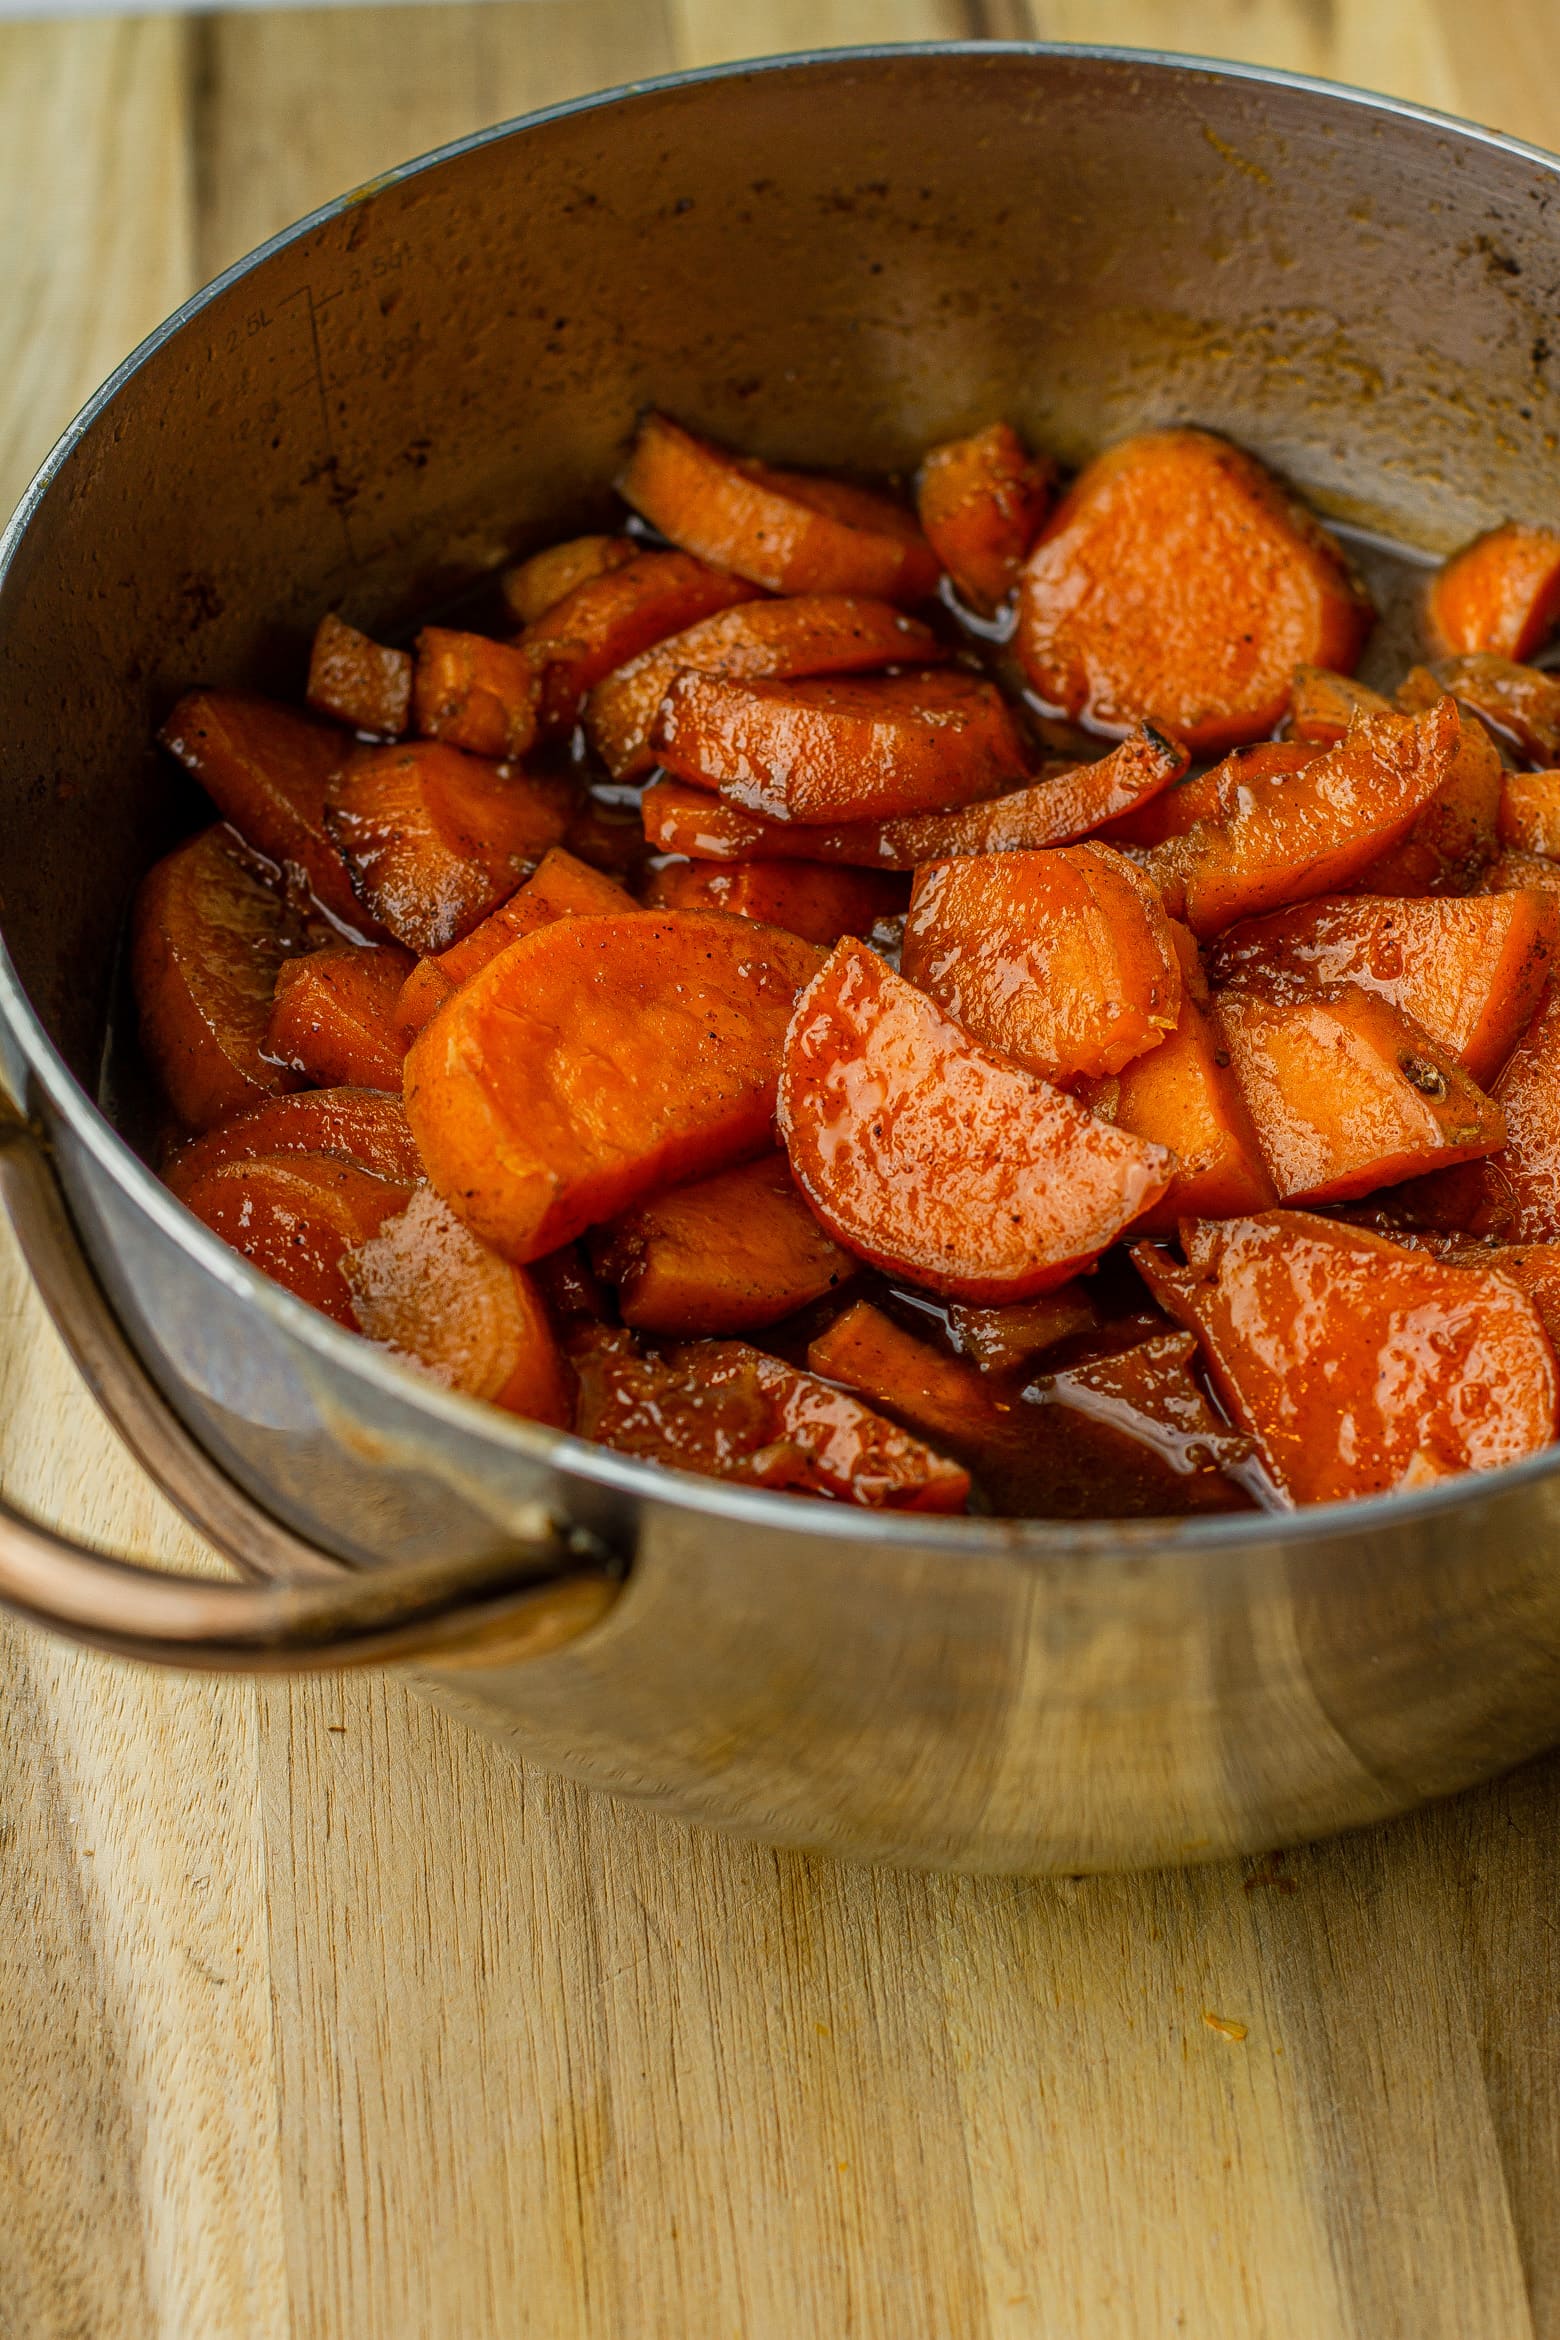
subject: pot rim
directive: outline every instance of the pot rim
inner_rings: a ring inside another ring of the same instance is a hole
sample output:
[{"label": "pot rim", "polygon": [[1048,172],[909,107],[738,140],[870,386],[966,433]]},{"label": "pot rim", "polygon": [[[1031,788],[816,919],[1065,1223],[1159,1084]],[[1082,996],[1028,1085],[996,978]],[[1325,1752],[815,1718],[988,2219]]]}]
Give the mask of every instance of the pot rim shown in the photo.
[{"label": "pot rim", "polygon": [[[643,1462],[447,1390],[271,1282],[181,1206],[83,1088],[50,1039],[19,979],[0,930],[0,1024],[16,1044],[30,1073],[74,1137],[167,1239],[332,1369],[366,1377],[384,1393],[465,1434],[478,1433],[511,1453],[660,1508],[685,1508],[723,1522],[965,1557],[1141,1556],[1148,1550],[1190,1555],[1404,1530],[1560,1472],[1560,1445],[1491,1472],[1469,1473],[1427,1488],[1272,1513],[1236,1512],[1205,1517],[1080,1521],[871,1511],[734,1485]],[[808,49],[682,70],[590,92],[481,129],[423,153],[317,207],[236,260],[185,300],[129,353],[84,404],[43,460],[0,535],[0,588],[42,503],[76,451],[132,377],[222,295],[278,252],[363,202],[476,150],[560,120],[705,83],[828,68],[870,67],[907,58],[1080,58],[1158,74],[1181,86],[1236,81],[1296,91],[1329,104],[1409,121],[1516,157],[1560,177],[1560,155],[1435,108],[1321,77],[1216,58],[1108,44],[964,39]]]}]

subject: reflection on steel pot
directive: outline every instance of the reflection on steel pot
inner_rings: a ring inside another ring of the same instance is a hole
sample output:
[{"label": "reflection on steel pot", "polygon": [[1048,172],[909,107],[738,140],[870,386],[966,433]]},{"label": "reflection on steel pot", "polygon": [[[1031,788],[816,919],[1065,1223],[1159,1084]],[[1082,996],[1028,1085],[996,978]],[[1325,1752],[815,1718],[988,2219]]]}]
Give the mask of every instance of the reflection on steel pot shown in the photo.
[{"label": "reflection on steel pot", "polygon": [[1306,1514],[1104,1526],[871,1516],[671,1476],[444,1395],[266,1283],[183,1212],[94,1105],[128,891],[181,824],[179,783],[145,746],[175,693],[194,681],[290,688],[318,613],[394,627],[507,556],[603,517],[608,482],[645,402],[776,459],[879,470],[1000,414],[1071,459],[1142,423],[1190,419],[1243,439],[1335,517],[1437,551],[1514,512],[1553,524],[1560,499],[1542,425],[1560,163],[1417,111],[1283,78],[1114,52],[992,46],[856,52],[693,76],[563,108],[457,146],[317,215],[201,294],[120,371],[52,455],[5,542],[0,588],[0,1069],[24,1114],[0,1147],[3,1182],[47,1295],[105,1403],[196,1518],[270,1586],[169,1586],[0,1517],[0,1595],[107,1646],[204,1663],[344,1662],[417,1650],[444,1700],[539,1761],[672,1812],[861,1857],[993,1869],[1084,1869],[1212,1856],[1371,1819],[1485,1776],[1560,1735],[1560,1456],[1431,1492]]}]

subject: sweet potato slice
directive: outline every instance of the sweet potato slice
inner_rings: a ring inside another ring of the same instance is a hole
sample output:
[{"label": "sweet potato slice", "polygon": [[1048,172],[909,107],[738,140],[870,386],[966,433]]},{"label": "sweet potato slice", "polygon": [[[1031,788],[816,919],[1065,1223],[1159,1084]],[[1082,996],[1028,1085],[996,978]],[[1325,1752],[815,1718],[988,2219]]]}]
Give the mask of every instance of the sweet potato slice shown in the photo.
[{"label": "sweet potato slice", "polygon": [[576,588],[637,558],[642,549],[631,537],[590,533],[552,545],[500,572],[499,586],[505,604],[519,625],[529,626]]},{"label": "sweet potato slice", "polygon": [[1480,1164],[1464,1181],[1455,1198],[1458,1216],[1468,1226],[1497,1231],[1508,1240],[1520,1243],[1560,1241],[1560,983],[1554,983],[1541,1010],[1512,1053],[1491,1094],[1506,1120],[1507,1143],[1499,1155]]},{"label": "sweet potato slice", "polygon": [[706,619],[634,658],[595,687],[585,709],[586,734],[616,780],[639,778],[655,765],[650,735],[662,700],[681,669],[747,679],[799,678],[869,671],[892,665],[928,666],[947,655],[929,628],[887,602],[862,596],[811,595],[749,602]]},{"label": "sweet potato slice", "polygon": [[1392,702],[1353,677],[1302,663],[1295,668],[1290,685],[1287,737],[1292,743],[1326,751],[1341,742],[1358,715],[1391,713]]},{"label": "sweet potato slice", "polygon": [[1528,761],[1547,768],[1560,764],[1560,676],[1481,652],[1436,662],[1428,673],[1460,702],[1473,710]]},{"label": "sweet potato slice", "polygon": [[1200,820],[1215,819],[1239,809],[1242,790],[1255,782],[1282,781],[1307,768],[1321,751],[1299,743],[1264,742],[1237,750],[1202,773],[1157,793],[1102,828],[1099,841],[1119,846],[1153,847],[1175,836],[1188,835]]},{"label": "sweet potato slice", "polygon": [[350,1292],[342,1274],[343,1254],[375,1234],[384,1221],[407,1207],[411,1190],[335,1156],[290,1152],[225,1161],[187,1176],[179,1192],[188,1209],[260,1271],[341,1324],[355,1328]]},{"label": "sweet potato slice", "polygon": [[989,616],[1008,598],[1055,498],[1056,466],[1030,457],[1013,427],[1000,421],[971,436],[933,447],[923,459],[916,486],[918,516],[925,536],[959,594],[977,613]]},{"label": "sweet potato slice", "polygon": [[1448,1265],[1355,1228],[1293,1210],[1192,1227],[1183,1270],[1146,1245],[1133,1256],[1162,1304],[1198,1334],[1222,1400],[1238,1425],[1254,1439],[1272,1482],[1294,1505],[1348,1499],[1425,1486],[1467,1471],[1493,1469],[1541,1449],[1556,1436],[1556,1367],[1550,1345],[1531,1302],[1501,1273]]},{"label": "sweet potato slice", "polygon": [[1094,1260],[1166,1188],[1174,1159],[1095,1118],[1065,1093],[978,1047],[929,999],[857,941],[843,940],[798,1002],[786,1044],[777,1118],[794,1174],[813,1209],[836,1239],[876,1265],[956,1299],[985,1304],[1020,1299],[1054,1288]]},{"label": "sweet potato slice", "polygon": [[1067,1284],[1031,1300],[983,1308],[953,1301],[946,1309],[948,1335],[955,1349],[985,1373],[1011,1373],[1026,1365],[1036,1356],[1070,1338],[1096,1328],[1098,1314],[1084,1284]]},{"label": "sweet potato slice", "polygon": [[846,933],[868,939],[879,921],[902,912],[905,902],[904,880],[873,871],[761,860],[724,868],[704,863],[683,862],[666,865],[654,873],[646,898],[649,907],[720,910],[782,928],[828,949]]},{"label": "sweet potato slice", "polygon": [[266,1100],[225,1119],[221,1124],[178,1148],[163,1169],[164,1182],[181,1198],[188,1184],[214,1169],[231,1162],[296,1153],[332,1156],[408,1188],[423,1178],[422,1166],[399,1096],[351,1086],[302,1091]]},{"label": "sweet potato slice", "polygon": [[1006,702],[995,684],[957,669],[912,672],[890,677],[753,681],[685,670],[678,673],[660,704],[652,734],[656,754],[672,775],[719,790],[730,802],[770,819],[820,826],[940,810],[988,797],[1026,772],[1025,750]]},{"label": "sweet potato slice", "polygon": [[535,778],[432,741],[368,751],[333,781],[325,818],[360,898],[397,941],[420,953],[440,952],[465,935],[513,891],[530,864],[560,840],[568,821],[568,791],[565,783]]},{"label": "sweet potato slice", "polygon": [[1352,984],[1376,993],[1421,1026],[1481,1086],[1487,1089],[1542,1001],[1560,938],[1554,903],[1535,891],[1520,891],[1463,898],[1403,900],[1370,896],[1328,896],[1237,925],[1220,937],[1210,953],[1210,975],[1216,984],[1236,983],[1280,997],[1303,997],[1321,986]]},{"label": "sweet potato slice", "polygon": [[1560,770],[1504,773],[1499,806],[1499,837],[1503,847],[1550,859],[1560,859]]},{"label": "sweet potato slice", "polygon": [[[1503,775],[1499,753],[1483,722],[1464,720],[1446,780],[1418,812],[1403,838],[1367,867],[1354,882],[1366,893],[1402,896],[1461,895],[1472,889],[1497,851]],[[1398,704],[1404,713],[1423,713],[1448,696],[1427,669],[1415,668],[1398,691]]]},{"label": "sweet potato slice", "polygon": [[675,543],[713,565],[781,593],[862,593],[905,604],[924,599],[936,590],[939,562],[912,515],[885,495],[728,453],[657,413],[646,416],[618,488],[625,500]]},{"label": "sweet potato slice", "polygon": [[1168,786],[1186,767],[1186,750],[1146,725],[1095,764],[1064,769],[1025,788],[956,811],[824,828],[767,820],[677,781],[657,781],[644,791],[642,810],[646,838],[659,849],[706,861],[789,858],[909,871],[926,862],[960,855],[1044,849],[1074,842],[1106,818]]},{"label": "sweet potato slice", "polygon": [[701,1475],[868,1507],[942,1513],[963,1511],[969,1495],[968,1472],[874,1413],[856,1398],[741,1342],[708,1342],[646,1355],[628,1333],[602,1330],[573,1350],[580,1379],[579,1432],[621,1452]]},{"label": "sweet potato slice", "polygon": [[1244,1507],[1244,1497],[1220,1467],[1247,1472],[1252,1443],[1219,1423],[1188,1369],[1196,1344],[1189,1334],[1171,1332],[1130,1350],[1039,1379],[1015,1402],[1001,1398],[976,1369],[916,1338],[871,1304],[858,1302],[808,1349],[812,1369],[857,1390],[968,1464],[994,1508],[1007,1513],[1046,1516],[1149,1516]]},{"label": "sweet potato slice", "polygon": [[1460,724],[1455,704],[1444,700],[1421,717],[1362,717],[1340,745],[1287,779],[1257,780],[1242,788],[1235,803],[1148,853],[1144,866],[1163,892],[1167,907],[1205,940],[1244,917],[1348,886],[1406,834],[1418,812],[1446,781],[1458,743]]},{"label": "sweet potato slice", "polygon": [[904,976],[924,990],[976,1041],[1042,1077],[1065,1085],[1081,1077],[1113,1074],[1163,1040],[1178,1022],[1182,970],[1159,894],[1123,856],[1096,842],[1042,852],[969,857],[927,864],[917,872],[904,932],[901,965]]},{"label": "sweet potato slice", "polygon": [[671,1336],[728,1335],[771,1325],[850,1280],[859,1270],[855,1258],[830,1240],[798,1192],[784,1155],[772,1154],[654,1197],[603,1231],[595,1252],[597,1268],[616,1286],[624,1322],[644,1332]]},{"label": "sweet potato slice", "polygon": [[430,1187],[422,1186],[364,1242],[345,1253],[339,1264],[357,1328],[453,1390],[560,1429],[572,1425],[575,1393],[540,1294],[530,1275],[477,1241]]},{"label": "sweet potato slice", "polygon": [[1560,618],[1560,532],[1509,522],[1483,534],[1447,560],[1432,581],[1427,598],[1428,626],[1448,653],[1490,653],[1514,661],[1525,660],[1543,644]]},{"label": "sweet potato slice", "polygon": [[409,653],[384,646],[330,612],[320,620],[313,642],[306,692],[310,707],[359,733],[381,740],[397,740],[406,729],[410,711],[413,661]]},{"label": "sweet potato slice", "polygon": [[193,691],[178,701],[159,735],[162,743],[200,784],[247,843],[287,872],[295,872],[320,906],[354,931],[371,931],[326,824],[325,809],[330,785],[361,751],[339,731],[265,699],[237,693]]},{"label": "sweet potato slice", "polygon": [[1214,756],[1271,732],[1285,709],[1297,664],[1348,669],[1359,655],[1373,614],[1333,538],[1251,455],[1204,431],[1179,429],[1144,432],[1113,447],[1083,472],[1048,523],[1022,574],[1017,649],[1039,698],[1095,729],[1121,732],[1146,715],[1162,721],[1199,756]]},{"label": "sweet potato slice", "polygon": [[1509,850],[1499,854],[1482,875],[1477,891],[1481,894],[1496,894],[1527,890],[1548,894],[1560,893],[1560,863],[1534,854]]},{"label": "sweet potato slice", "polygon": [[312,1083],[398,1090],[405,1048],[396,1021],[400,993],[414,965],[411,954],[393,945],[331,948],[290,960],[279,970],[266,1037],[266,1053]]},{"label": "sweet potato slice", "polygon": [[525,756],[536,738],[542,683],[541,667],[523,650],[477,633],[427,626],[418,634],[412,697],[412,724],[417,733],[478,756],[500,759]]},{"label": "sweet potato slice", "polygon": [[1343,983],[1292,1000],[1274,999],[1235,986],[1219,995],[1216,1013],[1277,1194],[1287,1202],[1341,1201],[1399,1181],[1491,1153],[1505,1143],[1504,1115],[1428,1034],[1376,993]]},{"label": "sweet potato slice", "polygon": [[433,957],[424,960],[407,976],[396,1010],[396,1028],[408,1043],[452,992],[517,939],[564,916],[627,914],[637,908],[631,897],[614,879],[555,845],[544,856],[531,876],[462,940]]},{"label": "sweet potato slice", "polygon": [[769,1140],[781,1048],[795,997],[819,965],[821,954],[798,938],[714,912],[635,913],[627,916],[562,918],[511,945],[456,994],[411,1047],[404,1076],[408,1116],[432,1182],[478,1236],[523,1265],[660,1189],[720,1169],[761,1152]]},{"label": "sweet potato slice", "polygon": [[1119,1129],[1172,1150],[1178,1167],[1168,1189],[1138,1223],[1137,1233],[1172,1233],[1182,1216],[1218,1218],[1266,1209],[1277,1199],[1223,1033],[1212,1011],[1194,939],[1184,927],[1172,922],[1172,935],[1182,972],[1180,1012],[1175,1030],[1120,1072],[1111,1119]]},{"label": "sweet potato slice", "polygon": [[145,1055],[175,1113],[188,1128],[198,1131],[268,1094],[297,1085],[294,1076],[266,1058],[266,1037],[276,979],[296,938],[284,903],[229,828],[217,825],[190,840],[154,866],[139,890],[133,915],[131,973]]},{"label": "sweet potato slice", "polygon": [[589,693],[611,673],[667,638],[722,610],[755,599],[756,587],[707,566],[683,552],[639,552],[634,559],[588,578],[548,608],[521,636],[519,648],[541,679],[540,720],[544,735],[555,737],[568,732],[579,717]]}]

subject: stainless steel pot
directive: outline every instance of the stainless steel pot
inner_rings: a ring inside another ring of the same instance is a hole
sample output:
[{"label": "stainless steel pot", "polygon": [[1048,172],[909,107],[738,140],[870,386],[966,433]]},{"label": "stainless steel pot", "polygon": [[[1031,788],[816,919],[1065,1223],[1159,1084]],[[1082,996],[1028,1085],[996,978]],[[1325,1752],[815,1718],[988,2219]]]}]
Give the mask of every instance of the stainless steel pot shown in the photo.
[{"label": "stainless steel pot", "polygon": [[217,280],[126,362],[50,456],[0,550],[0,1063],[19,1110],[0,1133],[0,1179],[50,1304],[116,1421],[194,1517],[263,1584],[190,1584],[82,1554],[9,1513],[0,1532],[0,1594],[30,1615],[116,1650],[199,1663],[332,1663],[418,1653],[441,1698],[538,1761],[674,1813],[859,1857],[968,1868],[1081,1870],[1208,1857],[1357,1824],[1481,1778],[1560,1737],[1560,1455],[1426,1494],[1278,1518],[1099,1526],[873,1518],[667,1475],[438,1393],[259,1278],[177,1206],[94,1104],[128,890],[189,810],[146,744],[172,695],[194,680],[296,689],[310,624],[326,606],[381,628],[431,605],[504,556],[595,517],[638,410],[649,399],[754,451],[831,466],[908,464],[931,439],[1003,413],[1070,458],[1144,422],[1190,419],[1239,435],[1340,517],[1437,550],[1510,513],[1560,521],[1551,339],[1560,266],[1560,162],[1417,110],[1279,76],[1126,53],[992,44],[846,53],[682,77],[559,108],[450,148],[328,208]]}]

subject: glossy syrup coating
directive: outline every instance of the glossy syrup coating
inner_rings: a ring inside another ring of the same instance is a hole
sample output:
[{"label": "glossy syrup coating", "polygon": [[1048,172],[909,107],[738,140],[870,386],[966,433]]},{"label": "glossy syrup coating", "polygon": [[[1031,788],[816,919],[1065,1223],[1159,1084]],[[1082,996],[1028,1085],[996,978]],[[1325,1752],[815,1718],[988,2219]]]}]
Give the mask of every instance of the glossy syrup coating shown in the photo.
[{"label": "glossy syrup coating", "polygon": [[1560,532],[1509,521],[1474,540],[1443,563],[1426,596],[1428,626],[1442,648],[1449,653],[1489,653],[1521,662],[1540,648],[1560,618]]},{"label": "glossy syrup coating", "polygon": [[784,928],[828,949],[846,933],[868,940],[879,921],[902,912],[906,899],[904,881],[890,874],[842,867],[810,866],[794,862],[757,860],[726,867],[690,862],[675,863],[656,870],[646,890],[647,907],[715,909]]},{"label": "glossy syrup coating", "polygon": [[1292,1504],[1336,1500],[1427,1486],[1465,1471],[1495,1468],[1541,1449],[1555,1436],[1557,1380],[1554,1356],[1532,1302],[1501,1272],[1448,1265],[1348,1225],[1281,1209],[1249,1219],[1199,1223],[1188,1231],[1184,1269],[1145,1246],[1136,1255],[1160,1302],[1198,1334],[1223,1401],[1235,1421],[1255,1440],[1272,1482]]},{"label": "glossy syrup coating", "polygon": [[406,1208],[411,1189],[335,1156],[289,1153],[217,1162],[184,1178],[178,1190],[187,1208],[260,1271],[342,1325],[355,1329],[351,1298],[341,1267],[345,1253],[374,1235],[386,1219]]},{"label": "glossy syrup coating", "polygon": [[329,948],[284,962],[277,975],[265,1045],[268,1055],[312,1083],[327,1086],[351,1085],[380,1090],[399,1089],[405,1047],[396,1022],[400,994],[414,964],[411,954],[392,944]]},{"label": "glossy syrup coating", "polygon": [[1053,462],[1031,458],[1013,426],[1000,421],[975,434],[933,447],[923,459],[916,481],[917,509],[922,528],[959,595],[978,613],[991,616],[1013,591],[1021,568],[1055,499],[1057,473]]},{"label": "glossy syrup coating", "polygon": [[1492,654],[1478,653],[1438,661],[1428,670],[1433,680],[1486,721],[1519,756],[1545,768],[1560,764],[1560,677]]},{"label": "glossy syrup coating", "polygon": [[787,1038],[777,1120],[796,1177],[816,1213],[836,1239],[875,1265],[952,1298],[986,1304],[1021,1298],[1054,1288],[1094,1259],[1165,1190],[1174,1157],[1099,1120],[1074,1099],[975,1044],[929,999],[858,942],[842,941],[800,1000]]},{"label": "glossy syrup coating", "polygon": [[783,1154],[769,1153],[757,1160],[663,1192],[600,1231],[592,1246],[597,1270],[616,1287],[623,1322],[643,1332],[682,1337],[728,1335],[769,1326],[843,1286],[857,1273],[858,1262],[830,1238],[801,1197]]},{"label": "glossy syrup coating", "polygon": [[540,721],[545,735],[566,734],[578,719],[589,694],[607,675],[664,639],[721,610],[754,598],[755,587],[681,552],[636,552],[634,558],[584,579],[525,628],[518,645],[541,678]]},{"label": "glossy syrup coating", "polygon": [[[1500,754],[1483,721],[1463,719],[1455,752],[1442,786],[1419,809],[1404,836],[1371,864],[1356,881],[1361,890],[1409,897],[1462,895],[1474,887],[1497,852],[1504,777]],[[1449,694],[1428,668],[1415,667],[1398,687],[1397,704],[1402,713],[1425,713]]]},{"label": "glossy syrup coating", "polygon": [[1239,749],[1181,784],[1156,793],[1107,825],[1101,840],[1120,846],[1150,847],[1189,833],[1199,821],[1220,818],[1239,807],[1242,790],[1259,781],[1284,780],[1306,768],[1321,751],[1297,742],[1265,742]]},{"label": "glossy syrup coating", "polygon": [[412,728],[422,737],[438,740],[474,755],[497,759],[522,757],[531,749],[537,734],[542,678],[541,667],[519,649],[472,632],[427,626],[418,634],[412,696]]},{"label": "glossy syrup coating", "polygon": [[423,1178],[422,1164],[399,1096],[347,1085],[306,1090],[262,1101],[226,1118],[219,1126],[179,1147],[164,1165],[163,1175],[170,1188],[180,1196],[191,1181],[226,1162],[295,1153],[333,1156],[407,1187]]},{"label": "glossy syrup coating", "polygon": [[354,731],[382,741],[398,739],[406,729],[410,713],[413,661],[409,653],[382,645],[330,612],[316,628],[305,694],[309,707]]},{"label": "glossy syrup coating", "polygon": [[514,941],[563,916],[623,915],[639,906],[617,881],[558,846],[550,847],[530,876],[460,942],[422,961],[408,974],[396,1006],[397,1028],[408,1045],[446,998]]}]

